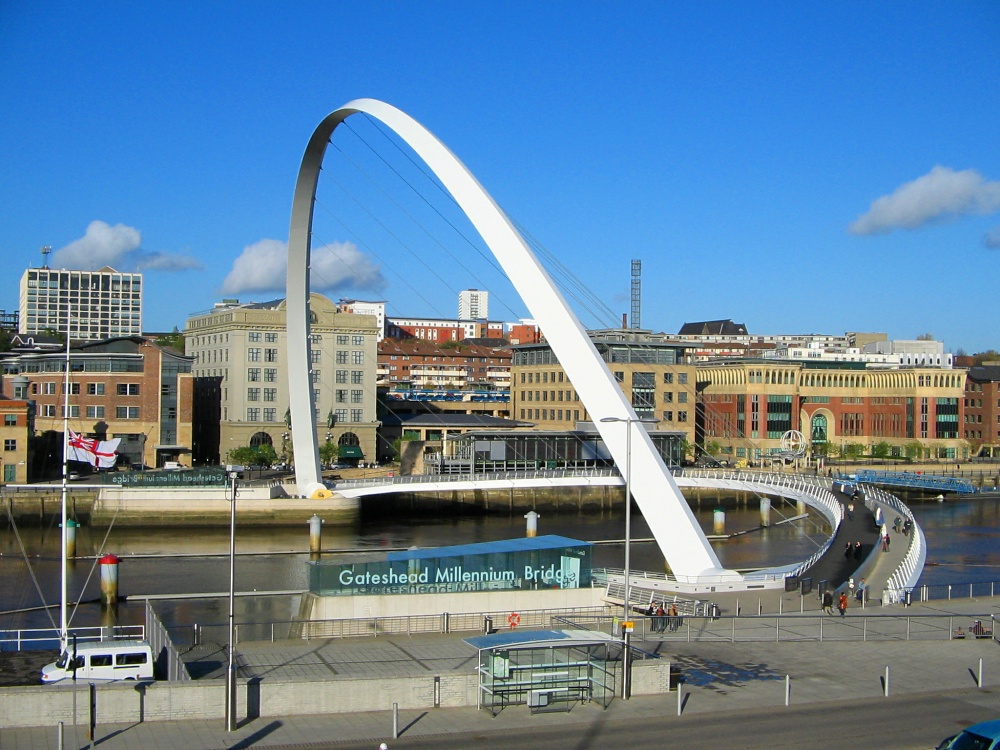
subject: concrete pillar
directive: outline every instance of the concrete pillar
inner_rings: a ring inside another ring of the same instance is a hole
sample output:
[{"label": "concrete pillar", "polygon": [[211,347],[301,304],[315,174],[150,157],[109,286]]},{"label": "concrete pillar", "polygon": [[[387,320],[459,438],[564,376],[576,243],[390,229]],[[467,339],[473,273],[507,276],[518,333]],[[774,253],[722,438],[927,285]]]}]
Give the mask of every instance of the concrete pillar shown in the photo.
[{"label": "concrete pillar", "polygon": [[715,534],[720,535],[725,533],[725,512],[720,506],[714,510],[713,517],[713,530]]},{"label": "concrete pillar", "polygon": [[770,526],[770,517],[771,503],[770,498],[764,497],[760,497],[760,524],[762,527],[766,527]]},{"label": "concrete pillar", "polygon": [[807,513],[807,504],[803,500],[799,499],[797,502],[797,514],[802,515]]},{"label": "concrete pillar", "polygon": [[537,536],[537,519],[541,516],[533,510],[523,516],[527,519],[526,528],[526,537],[532,538]]},{"label": "concrete pillar", "polygon": [[107,605],[116,604],[118,600],[118,566],[120,562],[120,558],[112,554],[107,554],[99,560],[100,568],[100,574],[101,596],[102,605]]}]

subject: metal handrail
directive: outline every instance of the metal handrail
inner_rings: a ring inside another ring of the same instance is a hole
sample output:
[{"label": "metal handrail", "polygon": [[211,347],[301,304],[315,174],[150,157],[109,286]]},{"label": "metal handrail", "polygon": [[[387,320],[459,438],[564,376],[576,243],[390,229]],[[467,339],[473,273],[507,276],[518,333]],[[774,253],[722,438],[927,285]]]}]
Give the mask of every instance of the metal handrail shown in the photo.
[{"label": "metal handrail", "polygon": [[[61,631],[57,628],[35,628],[33,629],[0,629],[0,649],[12,645],[14,650],[48,649],[58,647]],[[110,627],[93,626],[83,627],[72,627],[68,630],[70,641],[74,638],[79,642],[87,642],[107,640],[145,640],[145,627],[141,625],[118,625]]]}]

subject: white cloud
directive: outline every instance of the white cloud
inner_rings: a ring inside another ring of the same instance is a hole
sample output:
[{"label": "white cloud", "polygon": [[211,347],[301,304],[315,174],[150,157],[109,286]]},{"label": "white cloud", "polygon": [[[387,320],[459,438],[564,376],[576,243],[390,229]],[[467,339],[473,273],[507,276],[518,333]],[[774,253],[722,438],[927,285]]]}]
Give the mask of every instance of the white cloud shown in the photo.
[{"label": "white cloud", "polygon": [[100,220],[95,220],[88,225],[84,237],[73,241],[53,254],[51,261],[52,267],[83,270],[95,270],[107,265],[115,267],[121,266],[121,260],[129,253],[139,248],[141,243],[141,234],[137,229],[123,224],[110,225]]},{"label": "white cloud", "polygon": [[1000,225],[987,233],[983,239],[983,244],[990,249],[1000,249]]},{"label": "white cloud", "polygon": [[78,270],[95,270],[108,265],[120,271],[141,271],[150,270],[177,271],[202,267],[192,256],[154,251],[141,250],[141,233],[137,229],[120,223],[112,226],[103,221],[94,220],[87,227],[85,235],[54,252],[50,263],[51,267]]},{"label": "white cloud", "polygon": [[849,232],[860,235],[884,233],[900,228],[913,229],[931,222],[961,215],[976,214],[989,214],[1000,211],[1000,181],[987,182],[975,169],[958,171],[938,165],[926,174],[897,188],[893,193],[880,197],[872,203],[868,211],[850,225]]},{"label": "white cloud", "polygon": [[[312,248],[310,257],[311,263],[310,288],[314,291],[333,291],[350,289],[375,291],[384,288],[385,281],[378,266],[350,243],[334,243],[329,245]],[[224,280],[221,289],[222,294],[232,295],[248,292],[283,292],[285,287],[287,258],[287,243],[278,240],[264,239],[246,247],[233,264],[232,269]]]}]

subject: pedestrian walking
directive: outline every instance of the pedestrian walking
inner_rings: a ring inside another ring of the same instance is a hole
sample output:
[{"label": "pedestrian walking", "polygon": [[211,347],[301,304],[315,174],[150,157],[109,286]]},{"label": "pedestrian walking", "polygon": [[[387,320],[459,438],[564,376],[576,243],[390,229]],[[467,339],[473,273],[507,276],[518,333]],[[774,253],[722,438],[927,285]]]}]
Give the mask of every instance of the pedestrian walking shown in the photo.
[{"label": "pedestrian walking", "polygon": [[853,548],[851,543],[848,541],[845,546],[845,551],[844,555],[846,559],[851,557]]},{"label": "pedestrian walking", "polygon": [[668,620],[670,632],[676,632],[679,628],[681,623],[681,619],[678,614],[678,611],[675,604],[671,603],[668,613]]},{"label": "pedestrian walking", "polygon": [[855,559],[862,559],[863,553],[863,546],[861,542],[857,541],[854,546],[853,555]]},{"label": "pedestrian walking", "polygon": [[829,615],[833,615],[833,597],[831,591],[825,591],[823,595],[822,604],[824,612]]},{"label": "pedestrian walking", "polygon": [[846,593],[842,592],[838,599],[838,603],[837,607],[841,617],[845,616],[848,606],[848,598]]},{"label": "pedestrian walking", "polygon": [[854,511],[855,509],[853,500],[847,504],[847,516],[848,520],[854,520]]}]

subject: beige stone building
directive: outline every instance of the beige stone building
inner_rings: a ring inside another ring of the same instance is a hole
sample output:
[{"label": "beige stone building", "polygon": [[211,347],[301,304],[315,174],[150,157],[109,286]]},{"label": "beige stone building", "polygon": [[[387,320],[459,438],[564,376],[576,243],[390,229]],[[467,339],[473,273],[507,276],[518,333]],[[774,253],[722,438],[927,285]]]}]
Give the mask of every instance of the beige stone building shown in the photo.
[{"label": "beige stone building", "polygon": [[[650,431],[682,431],[690,444],[695,439],[695,366],[687,362],[686,346],[646,331],[626,329],[613,329],[589,332],[594,344],[625,393],[639,417],[658,420],[646,429]],[[511,418],[533,423],[541,430],[567,431],[575,429],[579,423],[593,421],[552,350],[546,343],[514,346],[511,373]]]},{"label": "beige stone building", "polygon": [[[220,393],[218,456],[223,463],[230,451],[241,446],[271,444],[279,457],[291,458],[291,442],[287,421],[289,412],[286,315],[285,300],[245,304],[232,300],[217,304],[211,311],[188,318],[184,333],[187,354],[194,358],[194,376],[217,383]],[[329,440],[340,446],[343,458],[377,461],[376,379],[378,326],[374,316],[337,311],[337,305],[320,294],[310,295],[311,334],[311,381],[315,406],[314,425],[320,445]]]}]

